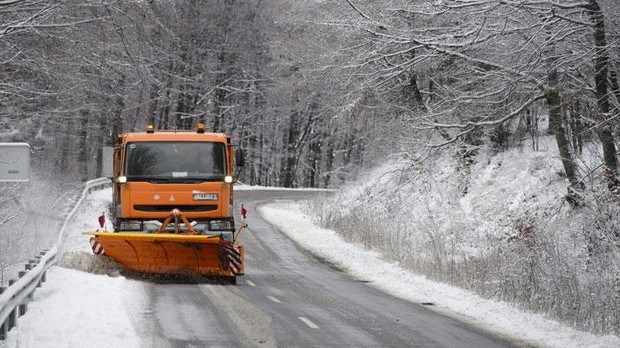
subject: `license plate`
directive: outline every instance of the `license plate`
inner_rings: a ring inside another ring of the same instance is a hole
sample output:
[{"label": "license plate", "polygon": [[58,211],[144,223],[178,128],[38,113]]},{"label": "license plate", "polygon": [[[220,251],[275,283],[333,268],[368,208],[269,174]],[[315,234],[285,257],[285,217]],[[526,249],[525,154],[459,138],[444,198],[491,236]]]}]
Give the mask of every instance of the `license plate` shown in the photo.
[{"label": "license plate", "polygon": [[218,194],[216,193],[194,193],[193,195],[193,199],[199,201],[214,201],[218,200]]}]

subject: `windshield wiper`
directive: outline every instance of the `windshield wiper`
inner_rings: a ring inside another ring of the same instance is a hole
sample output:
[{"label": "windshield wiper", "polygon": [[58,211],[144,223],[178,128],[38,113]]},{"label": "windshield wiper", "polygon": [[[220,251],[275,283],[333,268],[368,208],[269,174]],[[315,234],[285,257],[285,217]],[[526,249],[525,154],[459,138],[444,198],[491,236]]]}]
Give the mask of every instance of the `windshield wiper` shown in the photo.
[{"label": "windshield wiper", "polygon": [[154,176],[141,176],[137,175],[139,176],[127,176],[127,180],[131,182],[142,182],[159,183],[163,183],[170,182],[170,178],[166,177]]},{"label": "windshield wiper", "polygon": [[173,183],[194,184],[210,181],[219,181],[219,177],[218,179],[206,178],[184,177],[180,178],[157,178],[148,180],[148,182],[155,183]]},{"label": "windshield wiper", "polygon": [[149,178],[144,180],[147,181],[150,183],[170,183],[174,181],[169,178]]},{"label": "windshield wiper", "polygon": [[158,183],[156,184],[165,183],[190,183],[213,182],[224,181],[223,176],[218,175],[216,176],[194,177],[173,177],[165,176],[167,177],[149,176],[134,176],[128,177],[128,181],[137,181],[153,183]]},{"label": "windshield wiper", "polygon": [[209,175],[211,176],[206,176],[198,178],[195,178],[195,179],[203,181],[217,182],[218,181],[224,181],[224,176],[220,175]]}]

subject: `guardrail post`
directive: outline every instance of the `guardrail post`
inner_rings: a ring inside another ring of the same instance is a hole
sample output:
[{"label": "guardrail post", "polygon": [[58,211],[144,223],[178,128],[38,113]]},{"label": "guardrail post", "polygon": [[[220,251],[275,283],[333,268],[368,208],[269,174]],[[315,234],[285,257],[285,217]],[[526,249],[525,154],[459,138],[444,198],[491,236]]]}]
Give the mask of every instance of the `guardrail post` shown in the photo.
[{"label": "guardrail post", "polygon": [[5,340],[8,334],[8,326],[6,322],[2,323],[0,323],[0,340]]},{"label": "guardrail post", "polygon": [[43,282],[47,281],[46,280],[46,271],[44,271],[41,275],[41,276],[38,282],[36,287],[41,287]]},{"label": "guardrail post", "polygon": [[[16,324],[17,319],[16,314],[16,309],[13,309],[10,313],[8,318],[7,319],[6,323],[3,324],[3,326],[6,326],[6,330],[7,332],[11,330]],[[14,279],[10,279],[9,282],[9,287],[15,283],[17,281]]]},{"label": "guardrail post", "polygon": [[17,308],[14,308],[9,315],[8,320],[8,331],[9,331],[14,327],[16,326],[17,322]]}]

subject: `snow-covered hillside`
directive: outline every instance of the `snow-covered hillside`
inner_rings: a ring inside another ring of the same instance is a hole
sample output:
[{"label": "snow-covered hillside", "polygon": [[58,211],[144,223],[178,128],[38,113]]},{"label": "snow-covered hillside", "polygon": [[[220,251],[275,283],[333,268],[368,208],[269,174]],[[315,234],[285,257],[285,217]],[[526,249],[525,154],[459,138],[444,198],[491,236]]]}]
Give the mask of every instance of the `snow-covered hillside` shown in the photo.
[{"label": "snow-covered hillside", "polygon": [[[586,184],[584,205],[578,209],[566,202],[567,185],[552,137],[541,137],[537,152],[527,145],[497,153],[480,149],[475,155],[463,156],[464,151],[454,150],[436,154],[419,161],[401,158],[387,162],[335,195],[332,200],[315,207],[323,225],[339,232],[347,241],[361,244],[382,254],[385,259],[398,262],[400,266],[431,278],[472,290],[485,297],[504,300],[562,321],[570,325],[597,333],[620,333],[620,236],[618,231],[619,199],[600,187],[600,172],[580,173]],[[585,149],[580,165],[584,168],[596,168],[592,163],[600,162],[595,147]]]}]

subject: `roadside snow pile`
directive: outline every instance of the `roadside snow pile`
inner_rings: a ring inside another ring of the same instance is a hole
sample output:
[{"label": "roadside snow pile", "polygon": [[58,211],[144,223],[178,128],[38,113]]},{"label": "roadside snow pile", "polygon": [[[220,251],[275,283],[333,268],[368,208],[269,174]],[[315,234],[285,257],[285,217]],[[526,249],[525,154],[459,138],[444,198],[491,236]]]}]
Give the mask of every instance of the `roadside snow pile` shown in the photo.
[{"label": "roadside snow pile", "polygon": [[[474,291],[483,296],[518,304],[526,309],[542,313],[588,331],[605,334],[620,334],[620,235],[614,222],[620,214],[620,200],[597,187],[600,183],[595,174],[588,176],[587,199],[585,206],[578,209],[571,207],[565,199],[567,185],[553,137],[539,138],[538,151],[517,147],[493,155],[478,149],[458,148],[449,155],[437,153],[423,161],[408,159],[392,160],[333,195],[332,199],[313,203],[320,225],[335,230],[347,241],[381,253],[386,260],[394,261],[404,268],[440,281]],[[580,165],[585,168],[594,168],[597,160],[595,150],[586,148]]]},{"label": "roadside snow pile", "polygon": [[62,267],[86,272],[94,274],[105,274],[111,276],[121,276],[122,266],[110,258],[102,255],[95,255],[91,252],[81,251],[73,251],[71,252],[65,252],[57,263],[58,266]]},{"label": "roadside snow pile", "polygon": [[[101,214],[106,214],[106,220],[108,220],[108,207],[111,202],[111,188],[91,192],[89,198],[83,201],[82,205],[75,215],[72,223],[66,228],[65,237],[59,255],[58,265],[62,267],[78,270],[95,274],[104,274],[112,276],[118,276],[123,268],[113,260],[107,257],[93,254],[90,244],[90,236],[83,235],[83,232],[100,229],[98,218]],[[111,229],[110,224],[106,221],[106,231]]]}]

